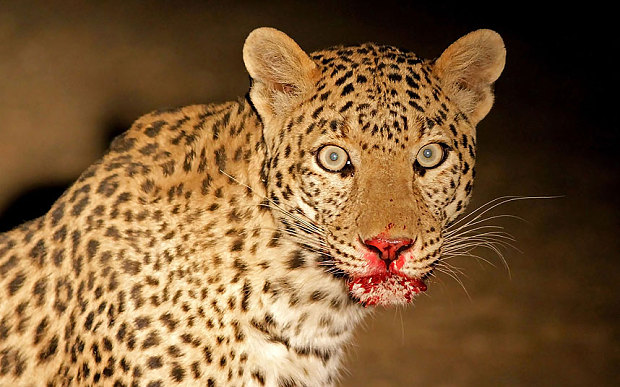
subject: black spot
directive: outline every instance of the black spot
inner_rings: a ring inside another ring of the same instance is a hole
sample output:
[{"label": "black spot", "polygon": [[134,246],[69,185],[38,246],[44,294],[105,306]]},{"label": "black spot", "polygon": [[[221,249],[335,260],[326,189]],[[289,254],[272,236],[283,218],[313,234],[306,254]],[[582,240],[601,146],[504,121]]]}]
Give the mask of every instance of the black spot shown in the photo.
[{"label": "black spot", "polygon": [[44,276],[44,278],[39,279],[35,284],[33,288],[33,297],[37,300],[36,303],[37,306],[41,306],[44,302],[47,288],[47,280]]},{"label": "black spot", "polygon": [[410,103],[408,104],[417,110],[423,113],[426,111],[418,104],[415,101],[411,100],[407,102]]},{"label": "black spot", "polygon": [[75,230],[72,234],[72,253],[74,256],[76,252],[78,247],[81,240],[81,232],[77,230]]},{"label": "black spot", "polygon": [[0,276],[4,277],[11,269],[17,266],[17,260],[18,262],[17,256],[13,255],[1,265],[0,266]]},{"label": "black spot", "polygon": [[151,369],[156,369],[161,368],[163,364],[162,359],[160,356],[151,356],[147,361],[147,366]]},{"label": "black spot", "polygon": [[26,276],[23,272],[19,272],[9,284],[8,287],[9,295],[13,295],[22,287],[24,282],[26,278]]},{"label": "black spot", "polygon": [[455,127],[454,124],[450,124],[449,127],[450,130],[454,136],[457,136],[457,132]]},{"label": "black spot", "polygon": [[60,202],[55,206],[51,213],[51,222],[52,226],[56,226],[60,220],[61,220],[64,215],[64,210],[65,204],[64,202]]},{"label": "black spot", "polygon": [[84,326],[86,330],[90,330],[92,327],[92,326],[94,319],[94,312],[91,311],[87,316],[85,321]]},{"label": "black spot", "polygon": [[129,364],[128,364],[126,359],[124,358],[122,358],[120,362],[121,369],[122,369],[125,373],[129,371]]},{"label": "black spot", "polygon": [[110,357],[108,360],[107,366],[103,369],[102,374],[107,378],[111,377],[114,373],[115,364],[115,360],[114,357]]},{"label": "black spot", "polygon": [[462,206],[462,202],[460,199],[457,203],[456,211],[460,211],[463,207]]},{"label": "black spot", "polygon": [[215,151],[215,160],[219,170],[224,171],[226,170],[226,162],[227,158],[224,146],[221,147]]},{"label": "black spot", "polygon": [[388,78],[390,81],[397,82],[402,80],[402,76],[399,74],[396,73],[392,73],[388,75]]},{"label": "black spot", "polygon": [[179,382],[183,381],[183,380],[185,376],[185,370],[177,363],[175,363],[172,368],[170,375],[174,381]]},{"label": "black spot", "polygon": [[91,240],[88,242],[87,249],[87,254],[90,261],[96,254],[98,250],[100,243],[96,240]]},{"label": "black spot", "polygon": [[178,321],[174,319],[174,318],[170,312],[166,312],[160,316],[160,321],[171,331],[173,331],[176,327],[178,325]]},{"label": "black spot", "polygon": [[[135,322],[136,329],[140,330],[146,328],[150,326],[151,321],[150,317],[146,316],[141,316],[136,318],[134,322]],[[121,329],[124,329],[124,326],[122,326]],[[119,330],[119,336],[121,332]]]},{"label": "black spot", "polygon": [[83,258],[81,255],[76,258],[72,259],[72,267],[77,277],[78,276],[79,276],[81,272],[82,268]]},{"label": "black spot", "polygon": [[156,143],[150,143],[139,149],[139,152],[144,155],[149,155],[153,154],[158,148],[160,146]]},{"label": "black spot", "polygon": [[310,297],[311,301],[319,301],[327,297],[327,294],[321,291],[317,290],[313,292],[312,293]]},{"label": "black spot", "polygon": [[135,138],[127,138],[126,132],[117,137],[113,140],[110,146],[110,151],[119,153],[126,152],[133,148],[135,146],[136,140]]},{"label": "black spot", "polygon": [[162,127],[167,123],[163,120],[159,120],[154,122],[146,129],[144,133],[148,136],[152,138],[156,136],[160,131]]},{"label": "black spot", "polygon": [[301,267],[305,265],[305,261],[302,253],[300,250],[296,250],[291,253],[287,262],[287,264],[289,269],[296,269]]},{"label": "black spot", "polygon": [[246,263],[237,258],[237,259],[234,260],[233,264],[234,268],[240,272],[244,272],[247,271],[247,267],[248,268]]},{"label": "black spot", "polygon": [[473,188],[472,182],[470,181],[466,184],[465,189],[465,191],[468,196],[471,192]]},{"label": "black spot", "polygon": [[462,173],[465,174],[469,171],[470,167],[469,169],[469,164],[466,162],[464,162],[463,165]]},{"label": "black spot", "polygon": [[164,175],[165,176],[169,176],[173,174],[175,170],[175,161],[173,160],[171,160],[161,164],[160,167],[162,168],[162,172]]},{"label": "black spot", "polygon": [[200,367],[198,362],[193,362],[191,365],[192,374],[194,378],[195,379],[201,378],[200,377],[201,373],[200,372]]},{"label": "black spot", "polygon": [[202,195],[205,195],[209,193],[209,190],[212,182],[212,178],[210,175],[206,175],[208,176],[202,181],[201,192]]},{"label": "black spot", "polygon": [[194,159],[196,154],[194,150],[190,150],[185,156],[184,162],[183,165],[183,170],[186,172],[190,172],[192,168],[192,163]]},{"label": "black spot", "polygon": [[47,330],[48,326],[48,317],[44,317],[37,326],[35,330],[34,345],[38,344],[45,334]]},{"label": "black spot", "polygon": [[124,339],[126,334],[126,330],[127,328],[126,323],[122,323],[120,326],[116,336],[117,339],[122,342]]},{"label": "black spot", "polygon": [[211,364],[213,360],[212,356],[212,352],[209,346],[205,346],[203,350],[203,351],[207,364]]},{"label": "black spot", "polygon": [[87,205],[88,205],[89,201],[89,197],[85,196],[72,208],[71,215],[75,217],[79,216]]},{"label": "black spot", "polygon": [[341,77],[336,80],[335,85],[338,86],[342,85],[345,81],[351,77],[353,73],[353,71],[349,71],[346,73]]},{"label": "black spot", "polygon": [[161,340],[158,334],[154,331],[150,332],[146,339],[144,341],[142,345],[142,349],[146,349],[157,345],[161,342]]},{"label": "black spot", "polygon": [[88,377],[90,374],[90,369],[87,363],[85,361],[82,366],[82,371],[84,375],[84,377]]},{"label": "black spot", "polygon": [[145,193],[149,193],[154,189],[155,185],[154,181],[151,179],[146,179],[140,187],[143,192]]},{"label": "black spot", "polygon": [[244,244],[244,240],[240,238],[233,242],[230,248],[231,251],[241,251],[243,248]]},{"label": "black spot", "polygon": [[265,378],[262,372],[258,370],[256,370],[252,372],[252,378],[258,381],[259,384],[260,382],[260,385],[265,385]]},{"label": "black spot", "polygon": [[131,297],[137,310],[139,308],[144,304],[144,299],[142,296],[142,285],[137,284],[132,287],[131,292]]},{"label": "black spot", "polygon": [[41,238],[31,250],[29,255],[32,260],[40,266],[42,266],[45,262],[45,260],[47,256],[47,251],[45,243]]},{"label": "black spot", "polygon": [[248,310],[248,304],[250,296],[252,292],[250,285],[247,281],[244,284],[242,294],[243,292],[241,304],[241,308],[244,312]]},{"label": "black spot", "polygon": [[353,104],[353,102],[352,101],[348,101],[339,111],[341,113],[342,113],[348,110]]},{"label": "black spot", "polygon": [[121,236],[119,231],[117,227],[115,226],[111,226],[107,228],[105,234],[103,234],[107,237],[110,237],[115,240],[118,240]]},{"label": "black spot", "polygon": [[111,197],[118,188],[119,184],[116,178],[119,175],[115,174],[107,177],[102,180],[98,187],[96,192],[107,197]]},{"label": "black spot", "polygon": [[103,340],[103,344],[104,348],[106,351],[110,351],[113,349],[113,345],[110,339],[106,337]]},{"label": "black spot", "polygon": [[324,107],[323,106],[319,106],[311,115],[314,119],[318,118],[319,114],[323,111]]},{"label": "black spot", "polygon": [[341,97],[342,95],[343,97],[349,94],[354,91],[354,87],[352,83],[348,83],[343,89],[341,93]]},{"label": "black spot", "polygon": [[48,345],[44,350],[40,352],[38,356],[39,362],[44,362],[49,361],[52,356],[56,353],[58,347],[58,343],[59,339],[58,335],[54,335],[50,341],[49,341]]},{"label": "black spot", "polygon": [[134,260],[128,259],[128,258],[123,260],[123,271],[126,273],[133,275],[137,275],[141,270],[141,262]]},{"label": "black spot", "polygon": [[[408,74],[405,78],[405,80],[408,86],[414,89],[419,89],[419,84],[409,75]],[[416,75],[418,74],[413,73],[412,75],[417,76],[417,78],[419,81],[419,76]]]}]

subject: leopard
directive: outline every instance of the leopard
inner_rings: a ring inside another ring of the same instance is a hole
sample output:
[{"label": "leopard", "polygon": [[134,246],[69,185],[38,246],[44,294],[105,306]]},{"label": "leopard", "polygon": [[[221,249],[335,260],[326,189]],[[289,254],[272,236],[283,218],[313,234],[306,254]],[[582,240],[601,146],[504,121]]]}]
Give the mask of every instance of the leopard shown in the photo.
[{"label": "leopard", "polygon": [[287,34],[267,26],[253,30],[243,44],[243,60],[250,79],[249,93],[235,101],[160,110],[144,115],[111,143],[108,153],[82,173],[44,215],[0,235],[0,386],[158,386],[179,385],[228,386],[333,386],[341,382],[347,351],[363,320],[378,307],[406,306],[427,289],[427,282],[441,260],[446,228],[464,211],[472,192],[476,151],[476,125],[489,113],[494,99],[494,84],[504,69],[506,52],[501,35],[489,29],[474,30],[454,42],[435,59],[422,59],[409,50],[373,43],[337,46],[308,54]]}]

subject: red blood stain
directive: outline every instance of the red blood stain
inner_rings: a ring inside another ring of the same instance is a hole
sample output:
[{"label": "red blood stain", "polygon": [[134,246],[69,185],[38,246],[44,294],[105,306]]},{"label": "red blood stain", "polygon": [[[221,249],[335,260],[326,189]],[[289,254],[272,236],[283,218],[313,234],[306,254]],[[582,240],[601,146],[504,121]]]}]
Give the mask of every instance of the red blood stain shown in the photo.
[{"label": "red blood stain", "polygon": [[403,266],[405,262],[405,258],[404,256],[400,256],[397,260],[392,262],[390,266],[390,270],[395,271],[402,269]]},{"label": "red blood stain", "polygon": [[426,291],[427,287],[425,283],[419,279],[406,277],[406,276],[390,272],[383,272],[383,273],[351,279],[348,284],[350,292],[358,297],[365,307],[383,303],[390,303],[385,298],[391,296],[388,294],[396,292],[409,303],[416,294]]},{"label": "red blood stain", "polygon": [[372,252],[368,252],[363,256],[367,263],[367,273],[370,274],[386,272],[387,268],[385,262],[376,254]]}]

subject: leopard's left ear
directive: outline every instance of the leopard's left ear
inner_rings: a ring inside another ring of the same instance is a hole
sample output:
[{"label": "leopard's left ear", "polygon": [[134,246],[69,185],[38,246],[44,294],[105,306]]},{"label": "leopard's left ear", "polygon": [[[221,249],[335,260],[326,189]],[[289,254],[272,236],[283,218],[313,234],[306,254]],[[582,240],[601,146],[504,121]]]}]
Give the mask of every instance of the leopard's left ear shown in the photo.
[{"label": "leopard's left ear", "polygon": [[498,79],[505,65],[506,52],[503,41],[500,35],[491,30],[482,29],[467,34],[448,47],[436,61],[434,67],[434,72],[440,80],[442,88],[445,92],[469,118],[474,125],[484,118],[490,110],[493,102],[492,84]]},{"label": "leopard's left ear", "polygon": [[252,31],[246,39],[243,50],[243,58],[247,69],[253,81],[249,97],[266,125],[273,119],[287,113],[314,85],[319,75],[319,71],[316,65],[304,51],[292,39],[282,32],[272,28],[263,27]]}]

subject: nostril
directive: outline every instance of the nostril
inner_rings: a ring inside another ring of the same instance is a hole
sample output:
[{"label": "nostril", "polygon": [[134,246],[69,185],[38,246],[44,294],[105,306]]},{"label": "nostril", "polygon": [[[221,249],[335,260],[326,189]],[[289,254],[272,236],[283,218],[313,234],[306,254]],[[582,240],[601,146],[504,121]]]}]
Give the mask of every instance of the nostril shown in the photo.
[{"label": "nostril", "polygon": [[367,243],[367,241],[364,242],[364,243],[366,247],[367,248],[372,251],[375,252],[380,258],[382,255],[382,250],[381,250],[373,244]]},{"label": "nostril", "polygon": [[398,239],[374,238],[370,239],[364,240],[364,244],[371,250],[377,252],[382,259],[389,262],[394,261],[401,253],[409,248],[413,244],[413,240],[408,238]]}]

